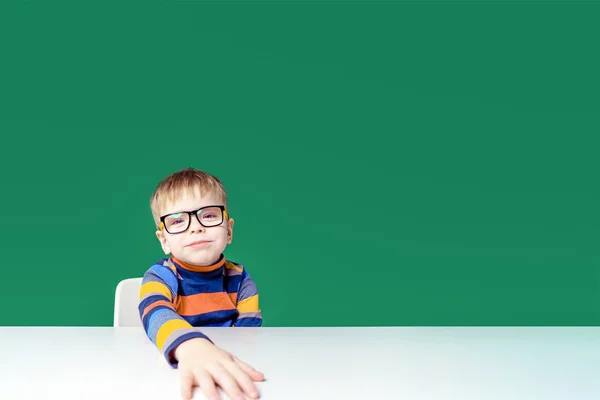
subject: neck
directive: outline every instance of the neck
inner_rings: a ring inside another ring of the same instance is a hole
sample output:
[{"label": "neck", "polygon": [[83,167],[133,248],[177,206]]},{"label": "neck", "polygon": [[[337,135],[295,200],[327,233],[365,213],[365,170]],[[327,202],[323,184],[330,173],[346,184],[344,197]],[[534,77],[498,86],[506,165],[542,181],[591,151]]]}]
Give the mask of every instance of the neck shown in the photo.
[{"label": "neck", "polygon": [[194,272],[210,272],[218,269],[224,265],[225,261],[225,256],[221,255],[218,261],[211,265],[205,266],[201,266],[189,264],[180,260],[173,256],[171,256],[172,261],[177,265],[186,270]]}]

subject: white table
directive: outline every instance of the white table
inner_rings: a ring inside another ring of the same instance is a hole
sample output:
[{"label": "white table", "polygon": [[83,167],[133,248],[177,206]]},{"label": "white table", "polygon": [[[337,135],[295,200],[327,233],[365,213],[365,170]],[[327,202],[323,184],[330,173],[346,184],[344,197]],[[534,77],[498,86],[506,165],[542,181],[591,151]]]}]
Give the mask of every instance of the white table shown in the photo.
[{"label": "white table", "polygon": [[[267,381],[258,385],[265,400],[338,399],[395,399],[412,400],[436,399],[478,400],[491,399],[600,400],[600,328],[295,328],[264,328],[213,328],[204,330],[216,343],[265,373]],[[0,358],[0,400],[102,399],[179,400],[179,371],[171,369],[139,328],[0,327],[0,338],[3,348]],[[204,398],[198,390],[195,399]]]}]

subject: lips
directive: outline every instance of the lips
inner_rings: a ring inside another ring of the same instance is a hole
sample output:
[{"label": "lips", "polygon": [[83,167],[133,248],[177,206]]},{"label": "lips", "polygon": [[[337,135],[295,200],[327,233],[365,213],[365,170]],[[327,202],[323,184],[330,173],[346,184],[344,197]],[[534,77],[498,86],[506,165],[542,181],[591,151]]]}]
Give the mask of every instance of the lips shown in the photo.
[{"label": "lips", "polygon": [[199,246],[205,245],[209,243],[211,243],[211,241],[205,240],[200,240],[191,243],[187,245],[188,247]]}]

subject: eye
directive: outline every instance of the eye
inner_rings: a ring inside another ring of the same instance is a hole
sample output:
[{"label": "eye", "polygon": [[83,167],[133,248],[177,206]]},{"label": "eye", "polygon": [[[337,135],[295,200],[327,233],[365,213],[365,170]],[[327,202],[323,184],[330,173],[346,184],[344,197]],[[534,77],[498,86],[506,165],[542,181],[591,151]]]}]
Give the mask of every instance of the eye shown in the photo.
[{"label": "eye", "polygon": [[181,218],[183,217],[183,214],[181,213],[176,213],[178,214],[173,214],[168,216],[167,219],[167,224],[171,225],[182,224],[180,223],[185,223],[185,219]]}]

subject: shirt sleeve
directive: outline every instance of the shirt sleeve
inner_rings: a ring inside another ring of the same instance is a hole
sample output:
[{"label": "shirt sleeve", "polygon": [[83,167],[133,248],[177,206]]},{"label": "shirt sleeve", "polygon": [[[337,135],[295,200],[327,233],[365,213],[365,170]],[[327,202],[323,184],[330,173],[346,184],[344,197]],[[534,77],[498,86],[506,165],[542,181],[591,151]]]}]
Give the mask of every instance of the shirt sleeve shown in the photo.
[{"label": "shirt sleeve", "polygon": [[239,313],[239,315],[234,324],[235,327],[258,327],[262,326],[262,314],[259,305],[259,297],[256,284],[244,267],[242,274],[242,277],[238,294],[236,307]]},{"label": "shirt sleeve", "polygon": [[202,338],[210,340],[207,336],[197,330],[176,312],[174,304],[174,299],[177,292],[178,283],[175,275],[172,270],[163,265],[155,264],[143,276],[138,309],[144,330],[149,338],[164,355],[171,367],[177,368],[178,363],[174,356],[174,351],[178,345],[187,340],[194,338]]}]

